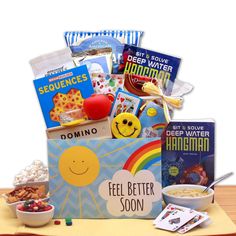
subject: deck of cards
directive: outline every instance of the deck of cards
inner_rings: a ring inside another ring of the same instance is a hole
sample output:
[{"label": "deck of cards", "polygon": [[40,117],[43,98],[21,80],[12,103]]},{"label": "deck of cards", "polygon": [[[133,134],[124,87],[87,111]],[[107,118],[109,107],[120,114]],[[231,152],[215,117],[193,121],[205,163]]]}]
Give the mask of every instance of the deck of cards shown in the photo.
[{"label": "deck of cards", "polygon": [[207,213],[198,212],[189,208],[184,207],[172,204],[168,204],[166,207],[159,215],[154,221],[155,228],[157,228],[174,232],[176,231],[179,233],[183,234],[196,227],[204,222],[209,220],[209,215],[208,217]]},{"label": "deck of cards", "polygon": [[131,113],[135,115],[137,115],[138,112],[141,105],[142,99],[139,97],[133,94],[123,91],[119,89],[116,96],[115,100],[113,104],[112,110],[110,115],[112,118],[123,112],[126,112]]}]

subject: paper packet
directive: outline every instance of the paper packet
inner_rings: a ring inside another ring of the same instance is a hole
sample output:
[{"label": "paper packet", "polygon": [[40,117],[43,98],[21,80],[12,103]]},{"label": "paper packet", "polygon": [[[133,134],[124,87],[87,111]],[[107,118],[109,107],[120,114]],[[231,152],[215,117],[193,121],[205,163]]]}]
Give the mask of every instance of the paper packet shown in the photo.
[{"label": "paper packet", "polygon": [[71,52],[69,48],[65,48],[65,49],[60,50],[50,53],[42,55],[33,59],[29,62],[32,68],[35,78],[36,79],[55,74],[62,72],[75,67],[71,56]]}]

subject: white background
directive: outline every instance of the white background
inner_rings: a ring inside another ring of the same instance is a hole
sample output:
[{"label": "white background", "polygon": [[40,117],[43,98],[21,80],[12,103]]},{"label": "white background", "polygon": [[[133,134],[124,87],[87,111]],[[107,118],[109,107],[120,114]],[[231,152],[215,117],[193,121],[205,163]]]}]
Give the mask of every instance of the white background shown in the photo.
[{"label": "white background", "polygon": [[[0,169],[0,187],[10,187],[16,173],[35,159],[47,161],[45,126],[43,118],[32,82],[33,75],[28,62],[31,58],[65,47],[63,32],[69,30],[131,29],[144,30],[145,34],[142,40],[143,47],[172,55],[182,57],[182,64],[178,76],[182,80],[192,83],[195,88],[193,92],[186,96],[183,109],[175,113],[175,118],[182,119],[195,118],[214,118],[216,122],[216,177],[236,169],[236,156],[234,152],[236,131],[235,127],[236,65],[236,38],[235,34],[236,26],[235,1],[188,1],[139,1],[105,1],[101,0],[91,1],[72,1],[68,0],[62,1],[31,1],[20,0],[12,1],[8,0],[0,2],[0,115],[0,156],[1,160]],[[228,180],[223,184],[236,184],[236,174]]]}]

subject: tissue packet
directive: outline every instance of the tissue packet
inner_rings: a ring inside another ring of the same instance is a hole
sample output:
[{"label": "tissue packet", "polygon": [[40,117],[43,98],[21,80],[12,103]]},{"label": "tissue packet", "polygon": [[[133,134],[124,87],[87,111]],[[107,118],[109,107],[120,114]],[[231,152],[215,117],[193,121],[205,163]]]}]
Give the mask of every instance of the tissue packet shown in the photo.
[{"label": "tissue packet", "polygon": [[167,125],[167,121],[165,117],[163,107],[162,109],[161,105],[155,103],[151,101],[149,102],[148,102],[143,111],[139,117],[140,122],[142,127],[142,131],[141,132],[140,137],[144,138],[161,137],[161,135],[163,131],[166,127]]},{"label": "tissue packet", "polygon": [[76,31],[64,32],[64,36],[66,43],[71,49],[72,53],[84,51],[91,49],[110,47],[112,48],[113,56],[113,74],[117,74],[119,65],[123,50],[123,44],[128,44],[136,46],[140,46],[139,45],[140,40],[143,33],[142,31],[128,30],[102,30],[104,31],[92,32],[80,31]]},{"label": "tissue packet", "polygon": [[35,78],[36,79],[55,74],[71,69],[75,67],[71,56],[71,52],[69,48],[65,48],[65,49],[60,50],[50,53],[42,55],[33,59],[29,62],[32,68]]}]

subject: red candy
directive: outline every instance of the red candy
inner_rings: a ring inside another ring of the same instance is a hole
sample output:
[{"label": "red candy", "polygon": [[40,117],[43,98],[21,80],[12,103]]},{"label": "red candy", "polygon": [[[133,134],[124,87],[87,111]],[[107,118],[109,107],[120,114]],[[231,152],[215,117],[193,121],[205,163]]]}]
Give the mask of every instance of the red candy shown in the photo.
[{"label": "red candy", "polygon": [[55,220],[54,223],[56,225],[60,225],[61,223],[61,221],[59,220]]}]

